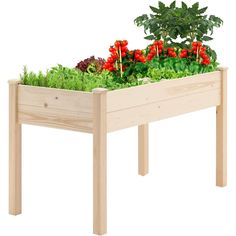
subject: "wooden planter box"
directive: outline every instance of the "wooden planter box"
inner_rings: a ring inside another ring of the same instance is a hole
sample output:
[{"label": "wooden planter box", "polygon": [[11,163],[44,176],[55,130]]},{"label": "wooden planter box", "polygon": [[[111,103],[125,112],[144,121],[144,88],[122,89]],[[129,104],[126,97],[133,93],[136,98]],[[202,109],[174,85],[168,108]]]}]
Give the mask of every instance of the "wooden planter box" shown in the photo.
[{"label": "wooden planter box", "polygon": [[72,130],[91,133],[93,134],[93,153],[94,219],[94,233],[99,235],[106,234],[106,181],[106,155],[107,133],[129,127],[134,126],[138,126],[139,162],[139,174],[144,175],[148,173],[148,123],[154,121],[214,106],[216,106],[216,128],[217,132],[216,143],[216,160],[217,164],[216,171],[216,182],[217,186],[226,186],[226,128],[227,124],[226,117],[226,101],[227,87],[226,83],[227,71],[224,67],[217,71],[174,80],[169,80],[113,91],[109,91],[101,88],[95,89],[91,92],[87,92],[73,91],[21,85],[19,81],[10,81],[10,170],[10,214],[21,214],[21,124],[29,124],[38,125]]}]

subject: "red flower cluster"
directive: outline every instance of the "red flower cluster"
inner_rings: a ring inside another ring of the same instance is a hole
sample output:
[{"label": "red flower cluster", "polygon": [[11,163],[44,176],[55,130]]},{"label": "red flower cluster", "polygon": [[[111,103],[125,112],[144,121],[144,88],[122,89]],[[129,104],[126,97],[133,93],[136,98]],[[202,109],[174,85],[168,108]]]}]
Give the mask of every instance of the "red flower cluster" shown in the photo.
[{"label": "red flower cluster", "polygon": [[180,58],[187,58],[188,54],[188,50],[186,49],[182,49],[179,55]]},{"label": "red flower cluster", "polygon": [[142,51],[140,50],[135,50],[134,53],[134,59],[136,62],[140,62],[145,63],[146,61],[145,57],[144,56]]},{"label": "red flower cluster", "polygon": [[125,57],[128,50],[127,45],[128,45],[128,41],[126,40],[122,40],[124,41],[116,41],[114,45],[115,45],[115,47],[118,53],[118,57],[119,55],[120,53],[122,57]]},{"label": "red flower cluster", "polygon": [[156,41],[150,46],[149,47],[150,52],[149,53],[147,56],[147,60],[150,61],[152,60],[154,56],[159,56],[159,54],[161,54],[163,50],[163,44],[164,44],[162,40],[158,40],[160,41]]},{"label": "red flower cluster", "polygon": [[194,54],[197,54],[200,50],[202,46],[202,43],[200,42],[193,42],[192,45],[192,50]]},{"label": "red flower cluster", "polygon": [[103,69],[105,69],[110,71],[114,71],[117,69],[114,67],[114,63],[116,59],[113,58],[117,55],[113,54],[112,53],[111,57],[108,58],[103,67]]},{"label": "red flower cluster", "polygon": [[[151,61],[155,57],[161,57],[160,60],[164,57],[170,57],[177,58],[177,52],[175,48],[164,48],[164,43],[162,40],[156,41],[151,45],[149,47],[148,54],[146,58],[145,57],[142,50],[137,50],[129,51],[127,47],[129,41],[125,40],[121,41],[120,40],[115,42],[113,46],[111,46],[109,50],[111,54],[102,68],[111,71],[120,71],[122,77],[122,72],[126,69],[127,65],[127,61],[134,62],[139,62],[146,63],[146,61]],[[196,54],[196,60],[203,65],[207,65],[211,63],[210,58],[206,53],[206,47],[203,46],[201,42],[192,42],[192,48],[189,50],[185,48],[182,49],[179,54],[179,58],[190,58],[194,59]]]},{"label": "red flower cluster", "polygon": [[208,55],[206,55],[206,47],[202,47],[200,50],[199,55],[202,59],[201,64],[206,65],[210,64],[211,63],[210,59]]},{"label": "red flower cluster", "polygon": [[114,65],[115,62],[119,59],[126,57],[126,53],[128,52],[128,47],[127,49],[128,41],[126,40],[122,40],[124,41],[116,41],[114,45],[109,48],[109,50],[111,54],[108,58],[106,62],[103,67],[105,69],[111,71],[116,71],[116,67]]},{"label": "red flower cluster", "polygon": [[168,56],[176,58],[177,56],[177,55],[174,48],[168,48],[167,50]]},{"label": "red flower cluster", "polygon": [[192,45],[192,50],[195,55],[196,53],[198,57],[198,54],[202,59],[201,64],[206,65],[210,64],[211,62],[209,56],[206,55],[206,47],[203,47],[201,42],[193,42]]}]

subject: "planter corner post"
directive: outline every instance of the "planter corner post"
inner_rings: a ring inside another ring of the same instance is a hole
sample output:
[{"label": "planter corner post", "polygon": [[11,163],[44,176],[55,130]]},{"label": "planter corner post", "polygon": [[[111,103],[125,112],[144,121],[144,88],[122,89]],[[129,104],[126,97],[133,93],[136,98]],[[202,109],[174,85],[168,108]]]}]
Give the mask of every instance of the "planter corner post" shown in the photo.
[{"label": "planter corner post", "polygon": [[143,124],[138,126],[138,173],[139,175],[144,176],[148,174],[149,163],[148,162],[148,122],[147,124]]},{"label": "planter corner post", "polygon": [[220,68],[221,76],[221,98],[220,105],[216,107],[216,185],[220,187],[223,187],[227,185],[227,68]]},{"label": "planter corner post", "polygon": [[99,235],[103,235],[107,233],[107,89],[100,88],[92,89],[93,95],[93,233]]},{"label": "planter corner post", "polygon": [[9,83],[9,214],[14,215],[21,214],[21,207],[22,203],[21,194],[21,125],[18,121],[18,86],[20,82],[16,80],[10,80]]}]

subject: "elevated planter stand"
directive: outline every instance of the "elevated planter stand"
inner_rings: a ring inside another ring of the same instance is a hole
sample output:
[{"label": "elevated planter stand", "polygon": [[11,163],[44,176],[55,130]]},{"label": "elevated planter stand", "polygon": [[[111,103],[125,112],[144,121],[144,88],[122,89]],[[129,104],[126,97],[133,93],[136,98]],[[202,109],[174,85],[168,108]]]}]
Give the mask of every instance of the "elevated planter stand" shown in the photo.
[{"label": "elevated planter stand", "polygon": [[139,162],[139,175],[146,175],[148,172],[148,123],[154,121],[214,106],[216,106],[216,186],[226,186],[226,173],[227,169],[226,164],[226,131],[227,122],[226,120],[227,70],[222,68],[217,71],[174,80],[170,80],[113,91],[108,91],[102,88],[94,89],[93,92],[87,92],[73,91],[21,85],[19,81],[9,81],[10,93],[10,191],[10,197],[9,210],[10,214],[16,215],[21,213],[21,124],[28,124],[38,125],[72,130],[91,133],[93,134],[93,187],[94,233],[100,235],[107,233],[106,184],[107,180],[106,171],[106,158],[107,133],[129,127],[134,126],[138,126]]}]

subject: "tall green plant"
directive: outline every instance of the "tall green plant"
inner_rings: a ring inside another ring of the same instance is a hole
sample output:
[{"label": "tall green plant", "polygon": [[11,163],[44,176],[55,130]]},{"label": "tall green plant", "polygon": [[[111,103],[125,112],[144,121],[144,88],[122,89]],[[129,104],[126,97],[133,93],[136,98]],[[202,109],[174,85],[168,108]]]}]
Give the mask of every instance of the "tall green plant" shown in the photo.
[{"label": "tall green plant", "polygon": [[[140,27],[144,27],[144,31],[147,35],[144,39],[153,40],[158,40],[162,38],[166,45],[173,46],[187,47],[195,40],[203,42],[205,41],[209,41],[213,39],[211,36],[213,33],[214,28],[219,27],[224,23],[219,17],[212,15],[209,16],[205,14],[207,7],[201,8],[200,9],[198,1],[191,6],[188,6],[186,3],[182,2],[181,7],[176,7],[176,1],[172,2],[168,7],[163,3],[159,1],[157,7],[150,6],[152,13],[148,15],[144,14],[140,16],[135,19],[135,24]],[[178,39],[182,39],[179,41]]]}]

